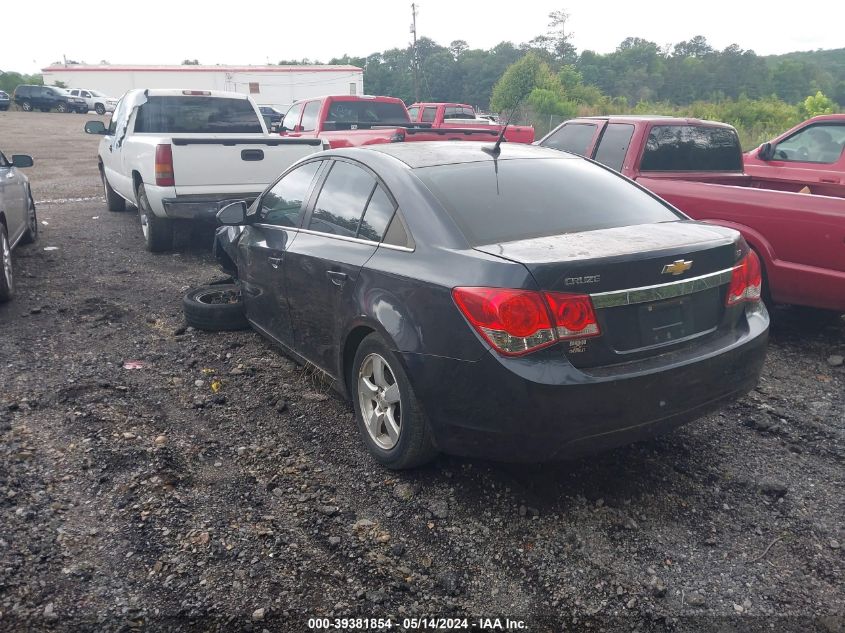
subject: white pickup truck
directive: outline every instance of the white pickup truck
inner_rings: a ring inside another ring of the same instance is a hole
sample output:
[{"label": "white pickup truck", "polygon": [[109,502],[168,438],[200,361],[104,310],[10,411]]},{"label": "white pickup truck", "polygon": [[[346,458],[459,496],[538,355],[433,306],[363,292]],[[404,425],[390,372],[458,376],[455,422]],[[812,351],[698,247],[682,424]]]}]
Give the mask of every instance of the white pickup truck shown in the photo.
[{"label": "white pickup truck", "polygon": [[289,138],[269,135],[256,105],[247,95],[232,92],[164,89],[135,89],[124,94],[117,106],[108,127],[100,120],[88,121],[85,126],[86,133],[105,135],[99,146],[98,161],[108,209],[123,212],[127,201],[138,208],[146,248],[153,252],[169,250],[173,246],[174,222],[193,220],[214,221],[217,211],[232,200],[253,200],[289,166],[300,158],[328,147],[321,139]]}]

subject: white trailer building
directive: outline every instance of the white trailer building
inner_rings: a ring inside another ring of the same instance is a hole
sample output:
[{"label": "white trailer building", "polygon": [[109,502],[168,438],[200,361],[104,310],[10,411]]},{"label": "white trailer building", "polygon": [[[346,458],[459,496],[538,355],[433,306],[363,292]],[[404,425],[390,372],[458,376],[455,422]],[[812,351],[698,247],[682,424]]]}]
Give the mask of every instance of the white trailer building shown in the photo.
[{"label": "white trailer building", "polygon": [[59,81],[64,83],[67,87],[98,90],[108,95],[118,97],[131,88],[178,88],[200,90],[226,90],[250,94],[258,104],[285,107],[297,100],[331,94],[363,94],[363,69],[353,66],[337,65],[253,66],[206,66],[196,65],[160,66],[60,64],[42,68],[44,85],[51,85]]}]

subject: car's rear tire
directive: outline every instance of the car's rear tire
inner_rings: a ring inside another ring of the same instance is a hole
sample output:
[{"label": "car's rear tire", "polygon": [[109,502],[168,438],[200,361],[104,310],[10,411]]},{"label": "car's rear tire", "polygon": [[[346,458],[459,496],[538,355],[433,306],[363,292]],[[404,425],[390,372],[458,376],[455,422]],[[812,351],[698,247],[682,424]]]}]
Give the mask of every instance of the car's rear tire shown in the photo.
[{"label": "car's rear tire", "polygon": [[39,227],[35,205],[30,194],[27,215],[27,227],[25,232],[20,241],[21,244],[28,244],[33,243],[38,239]]},{"label": "car's rear tire", "polygon": [[103,170],[101,168],[100,172],[104,190],[104,193],[108,210],[112,212],[122,212],[126,210],[126,200],[123,198],[113,190],[108,182]]},{"label": "car's rear tire", "polygon": [[143,184],[138,186],[136,199],[144,237],[146,249],[151,252],[164,252],[172,249],[174,236],[173,225],[170,219],[157,217],[152,210]]},{"label": "car's rear tire", "polygon": [[14,280],[11,253],[11,248],[5,224],[0,223],[0,303],[9,301],[13,297],[14,291]]},{"label": "car's rear tire", "polygon": [[248,329],[250,325],[245,316],[240,290],[237,285],[229,283],[209,285],[192,289],[183,296],[183,309],[186,323],[196,328],[211,331],[228,331]]},{"label": "car's rear tire", "polygon": [[417,400],[409,379],[397,357],[378,333],[372,333],[363,339],[356,352],[349,378],[349,383],[356,419],[361,437],[370,454],[380,463],[390,469],[405,469],[417,467],[430,461],[437,455],[426,416]]},{"label": "car's rear tire", "polygon": [[103,104],[99,103],[96,103],[94,109],[97,114],[101,116],[105,114],[106,110]]},{"label": "car's rear tire", "polygon": [[56,111],[59,113],[66,113],[68,110],[68,106],[64,103],[59,102],[56,107]]},{"label": "car's rear tire", "polygon": [[26,112],[30,112],[33,110],[31,102],[27,101],[22,101],[21,104],[21,109]]}]

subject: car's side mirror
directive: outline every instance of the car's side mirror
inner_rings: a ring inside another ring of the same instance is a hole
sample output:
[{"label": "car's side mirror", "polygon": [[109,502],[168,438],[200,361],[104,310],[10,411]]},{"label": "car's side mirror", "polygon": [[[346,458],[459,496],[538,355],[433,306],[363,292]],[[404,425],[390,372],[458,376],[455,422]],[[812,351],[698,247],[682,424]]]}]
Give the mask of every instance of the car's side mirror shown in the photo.
[{"label": "car's side mirror", "polygon": [[27,155],[17,154],[19,155],[12,155],[12,165],[17,168],[25,168],[33,166],[33,160],[31,156]]},{"label": "car's side mirror", "polygon": [[87,134],[103,135],[107,134],[107,129],[103,121],[97,120],[91,120],[86,122],[84,129]]},{"label": "car's side mirror", "polygon": [[217,212],[216,217],[219,223],[223,225],[233,226],[245,224],[246,220],[247,205],[245,201],[239,200],[228,204],[223,207]]},{"label": "car's side mirror", "polygon": [[772,159],[774,155],[774,146],[768,142],[761,145],[758,151],[757,155],[761,160],[768,161]]}]

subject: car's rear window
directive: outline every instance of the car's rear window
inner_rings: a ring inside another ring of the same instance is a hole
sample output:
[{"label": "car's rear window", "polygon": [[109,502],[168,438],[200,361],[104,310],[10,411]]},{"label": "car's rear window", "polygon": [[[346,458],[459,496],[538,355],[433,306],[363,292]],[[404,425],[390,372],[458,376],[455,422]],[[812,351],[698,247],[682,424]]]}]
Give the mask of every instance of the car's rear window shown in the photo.
[{"label": "car's rear window", "polygon": [[742,158],[740,145],[736,132],[730,128],[687,125],[662,125],[651,128],[641,161],[641,171],[669,171],[674,172],[697,171],[742,171]]},{"label": "car's rear window", "polygon": [[394,124],[407,125],[410,121],[407,111],[402,103],[362,100],[364,101],[333,101],[330,105],[324,126],[325,129],[348,129],[353,125],[369,126],[374,124],[381,125],[390,125]]},{"label": "car's rear window", "polygon": [[197,96],[152,96],[140,107],[136,118],[135,133],[173,134],[178,133],[239,133],[243,134],[263,132],[257,115],[251,103],[245,99]]},{"label": "car's rear window", "polygon": [[418,169],[414,172],[438,198],[473,246],[622,226],[678,220],[682,217],[650,195],[617,174],[583,160],[568,158],[550,159],[517,159],[446,165]]}]

